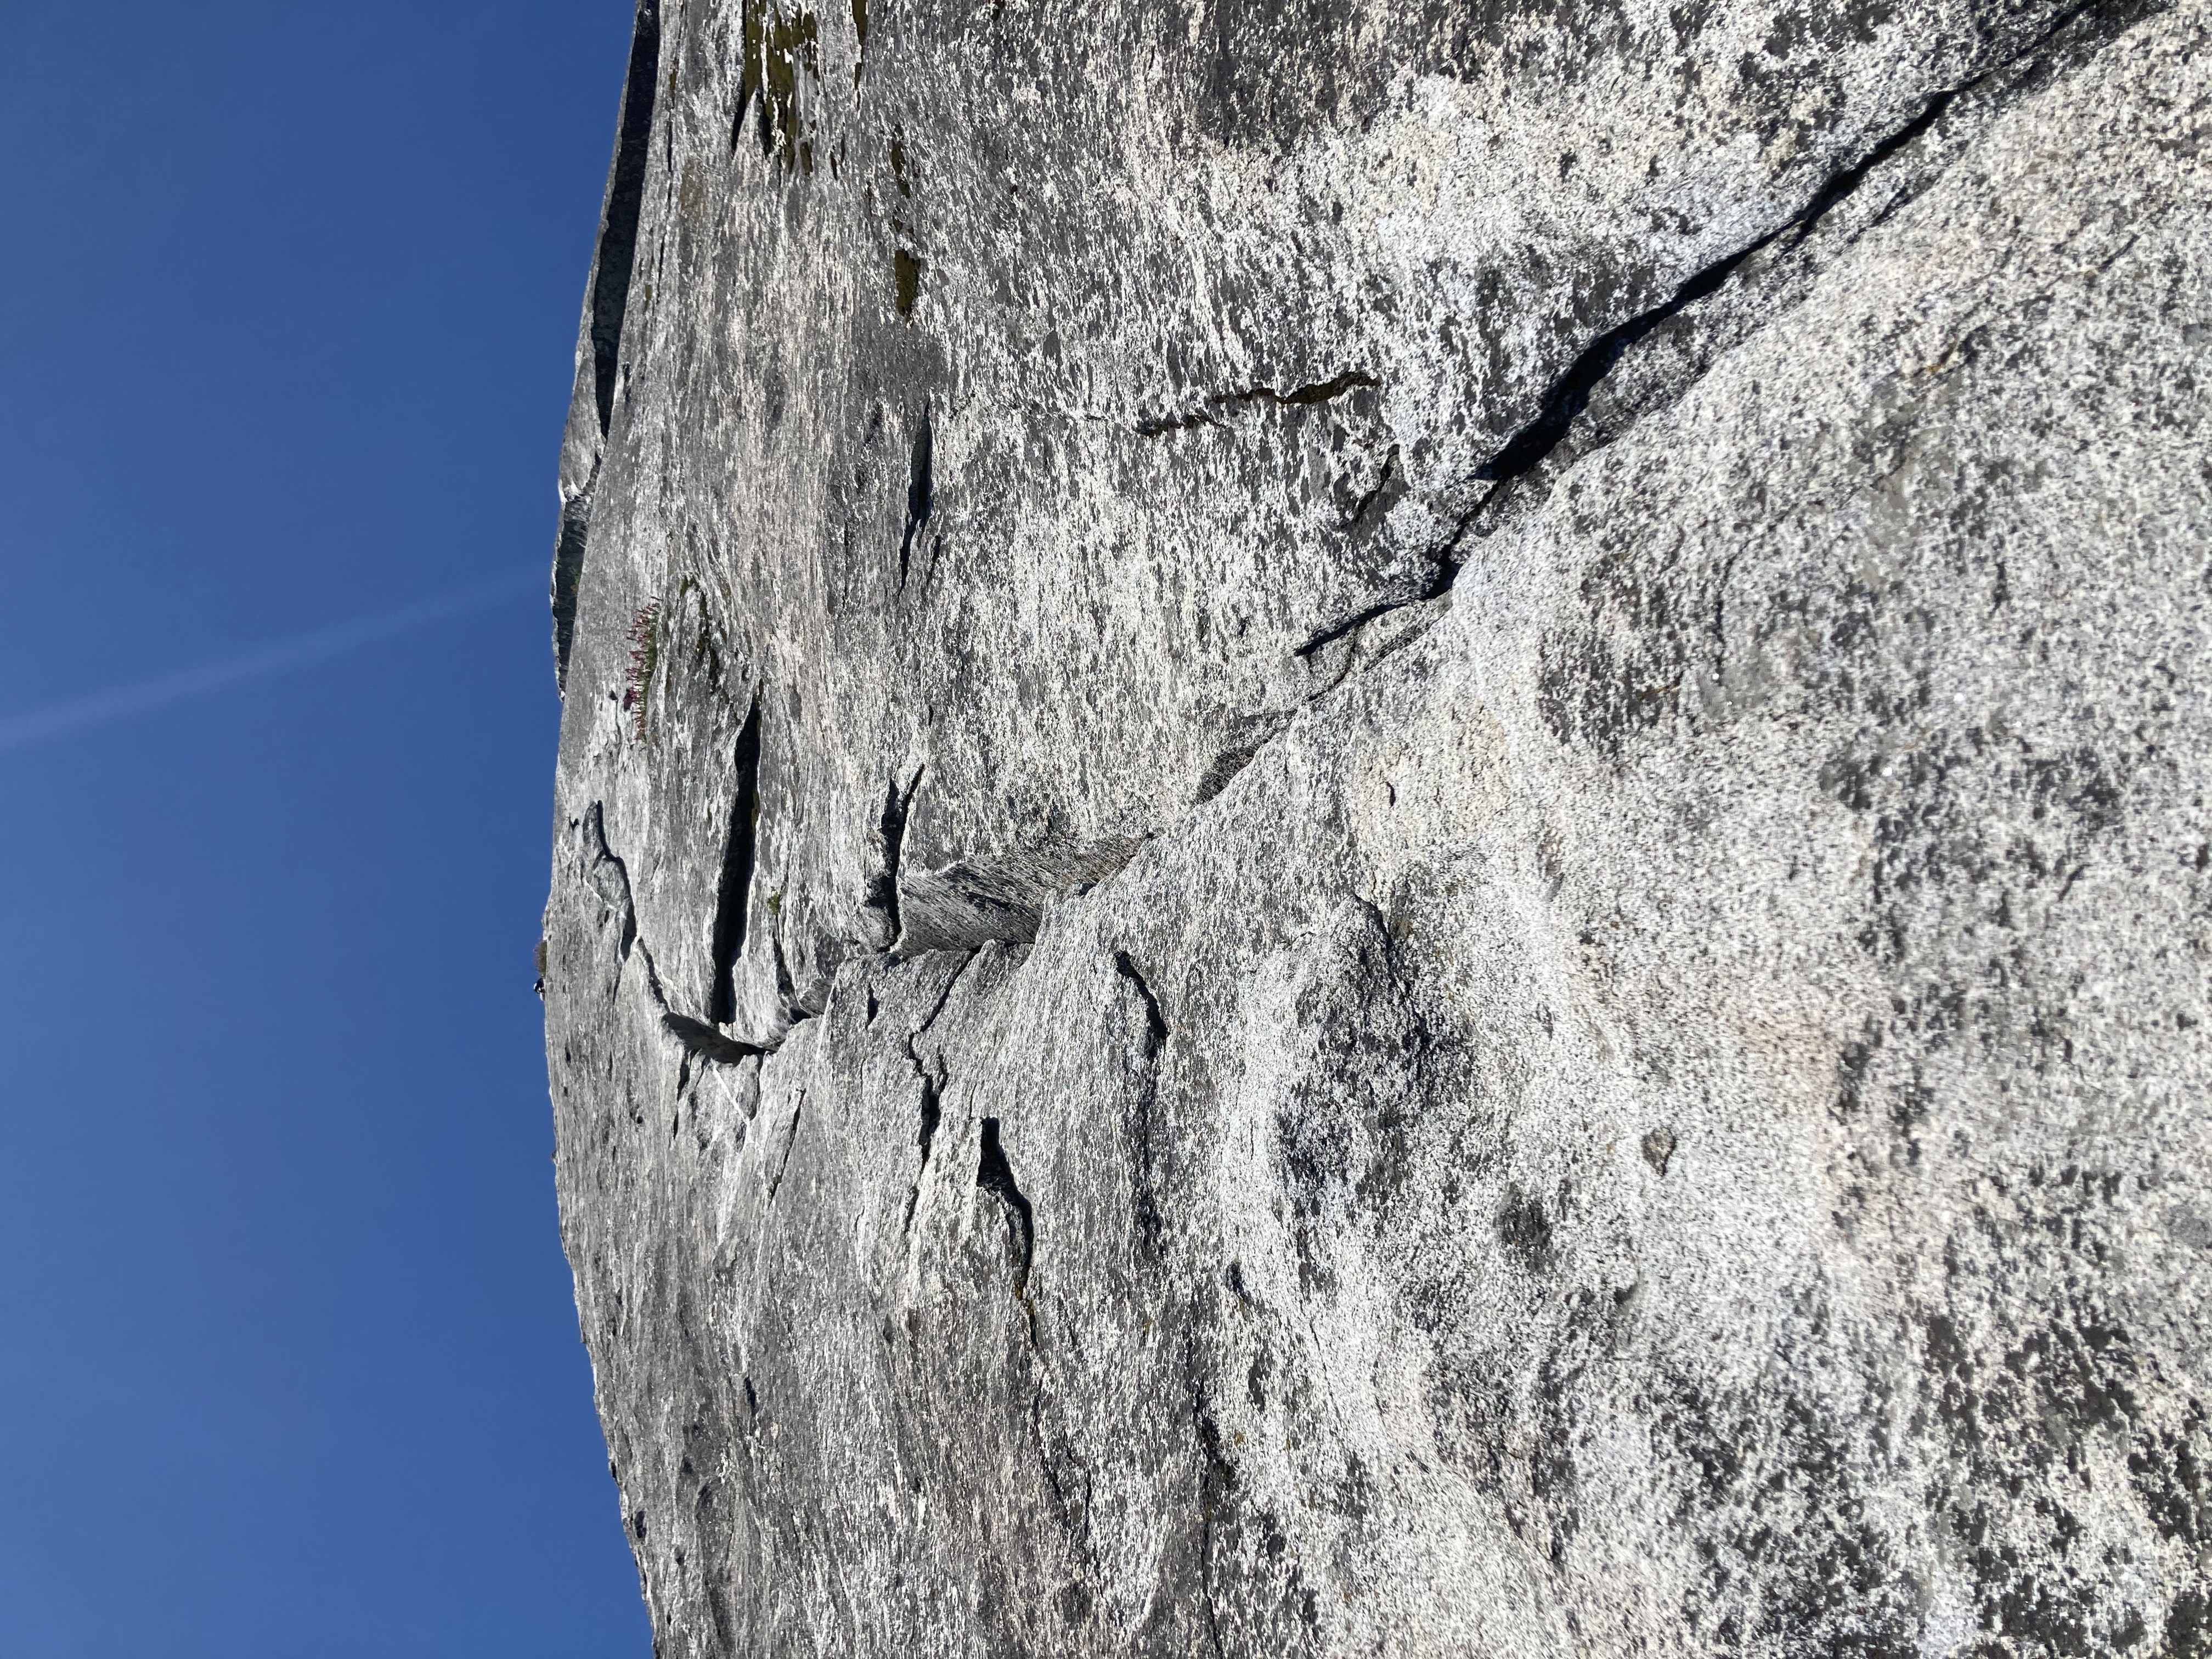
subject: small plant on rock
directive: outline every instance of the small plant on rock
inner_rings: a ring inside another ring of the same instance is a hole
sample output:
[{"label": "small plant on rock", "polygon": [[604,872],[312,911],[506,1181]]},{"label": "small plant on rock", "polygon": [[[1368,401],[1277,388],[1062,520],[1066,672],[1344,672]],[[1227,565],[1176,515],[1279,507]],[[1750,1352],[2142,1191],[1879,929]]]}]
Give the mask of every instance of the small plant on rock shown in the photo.
[{"label": "small plant on rock", "polygon": [[622,705],[631,714],[638,738],[645,739],[651,688],[658,667],[659,653],[659,624],[660,601],[656,598],[647,601],[635,612],[626,635],[631,648]]}]

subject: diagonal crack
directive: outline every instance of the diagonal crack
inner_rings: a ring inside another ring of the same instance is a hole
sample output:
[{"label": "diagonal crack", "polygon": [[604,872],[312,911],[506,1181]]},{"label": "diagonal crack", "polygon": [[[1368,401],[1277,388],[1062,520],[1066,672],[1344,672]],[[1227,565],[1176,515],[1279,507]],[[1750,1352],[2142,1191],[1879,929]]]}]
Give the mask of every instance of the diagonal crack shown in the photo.
[{"label": "diagonal crack", "polygon": [[1499,451],[1474,473],[1476,479],[1502,483],[1525,475],[1542,462],[1565,437],[1574,419],[1587,407],[1592,392],[1629,350],[1682,310],[1717,291],[1744,262],[1795,228],[1798,233],[1790,246],[1800,246],[1824,216],[1863,184],[1872,169],[1932,128],[1964,88],[1936,93],[1911,122],[1881,142],[1857,163],[1829,179],[1808,208],[1773,230],[1693,273],[1664,301],[1595,338],[1549,386],[1537,416],[1514,434]]},{"label": "diagonal crack", "polygon": [[1674,315],[1718,290],[1745,261],[1796,231],[1786,245],[1791,250],[1802,246],[1826,216],[1862,186],[1874,171],[1931,130],[1960,97],[1997,80],[2032,60],[2085,15],[2106,12],[2121,20],[2143,10],[2140,4],[2083,0],[2060,15],[2023,49],[1959,85],[1933,93],[1909,121],[1874,144],[1859,160],[1828,178],[1805,208],[1771,230],[1691,275],[1663,301],[1594,339],[1547,389],[1536,417],[1516,432],[1473,477],[1499,484],[1523,476],[1544,461],[1589,403],[1590,395],[1627,352]]},{"label": "diagonal crack", "polygon": [[775,1176],[770,1181],[767,1196],[768,1204],[772,1206],[787,1173],[795,1145],[806,1095],[802,1090],[794,1105],[781,1157]]},{"label": "diagonal crack", "polygon": [[2143,0],[2082,0],[2055,20],[2020,51],[1960,84],[1931,94],[1911,119],[1873,144],[1859,159],[1829,177],[1803,209],[1765,234],[1693,272],[1657,304],[1595,337],[1547,387],[1534,416],[1516,431],[1470,476],[1491,486],[1459,517],[1437,551],[1438,574],[1429,591],[1417,597],[1377,604],[1318,632],[1293,653],[1303,659],[1393,611],[1435,600],[1450,592],[1464,562],[1456,556],[1466,538],[1507,486],[1538,469],[1560,446],[1600,386],[1637,346],[1668,321],[1718,291],[1753,257],[1778,243],[1788,252],[1802,246],[1826,216],[1862,187],[1878,168],[1935,128],[1961,97],[2003,80],[2037,59],[2084,19],[2095,20],[2106,37],[2157,8]]}]

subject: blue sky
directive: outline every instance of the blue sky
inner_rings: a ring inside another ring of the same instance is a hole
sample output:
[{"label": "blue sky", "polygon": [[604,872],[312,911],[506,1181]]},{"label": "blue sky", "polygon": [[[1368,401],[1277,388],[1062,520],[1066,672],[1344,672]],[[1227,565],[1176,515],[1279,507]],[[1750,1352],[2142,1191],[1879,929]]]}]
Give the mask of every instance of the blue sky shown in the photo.
[{"label": "blue sky", "polygon": [[0,1654],[10,1659],[637,1659],[649,1651],[557,1243],[533,952],[545,877],[555,702],[544,610],[556,443],[630,21],[627,0],[0,1]]}]

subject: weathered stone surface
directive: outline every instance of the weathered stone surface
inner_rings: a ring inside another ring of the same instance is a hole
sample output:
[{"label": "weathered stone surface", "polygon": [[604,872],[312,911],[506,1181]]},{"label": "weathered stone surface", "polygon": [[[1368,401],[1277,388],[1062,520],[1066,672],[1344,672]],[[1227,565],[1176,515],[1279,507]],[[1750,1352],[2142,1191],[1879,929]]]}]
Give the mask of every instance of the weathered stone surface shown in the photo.
[{"label": "weathered stone surface", "polygon": [[564,1229],[610,1442],[663,1654],[2212,1654],[2206,999],[2212,950],[2212,477],[2200,366],[2212,318],[2204,5],[1370,4],[663,4],[642,13],[563,462],[556,631],[565,696],[545,982]]}]

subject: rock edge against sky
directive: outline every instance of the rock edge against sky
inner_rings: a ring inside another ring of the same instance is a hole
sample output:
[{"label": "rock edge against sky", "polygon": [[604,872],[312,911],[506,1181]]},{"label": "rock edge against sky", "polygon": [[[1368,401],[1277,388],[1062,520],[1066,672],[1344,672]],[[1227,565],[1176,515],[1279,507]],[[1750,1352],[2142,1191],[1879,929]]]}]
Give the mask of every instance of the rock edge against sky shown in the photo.
[{"label": "rock edge against sky", "polygon": [[562,461],[555,643],[565,699],[544,977],[563,1228],[604,1421],[661,1655],[2212,1655],[2207,988],[2212,940],[2212,476],[2203,370],[2212,332],[2208,8],[2152,4],[1130,0],[830,4],[651,0],[641,9]]}]

